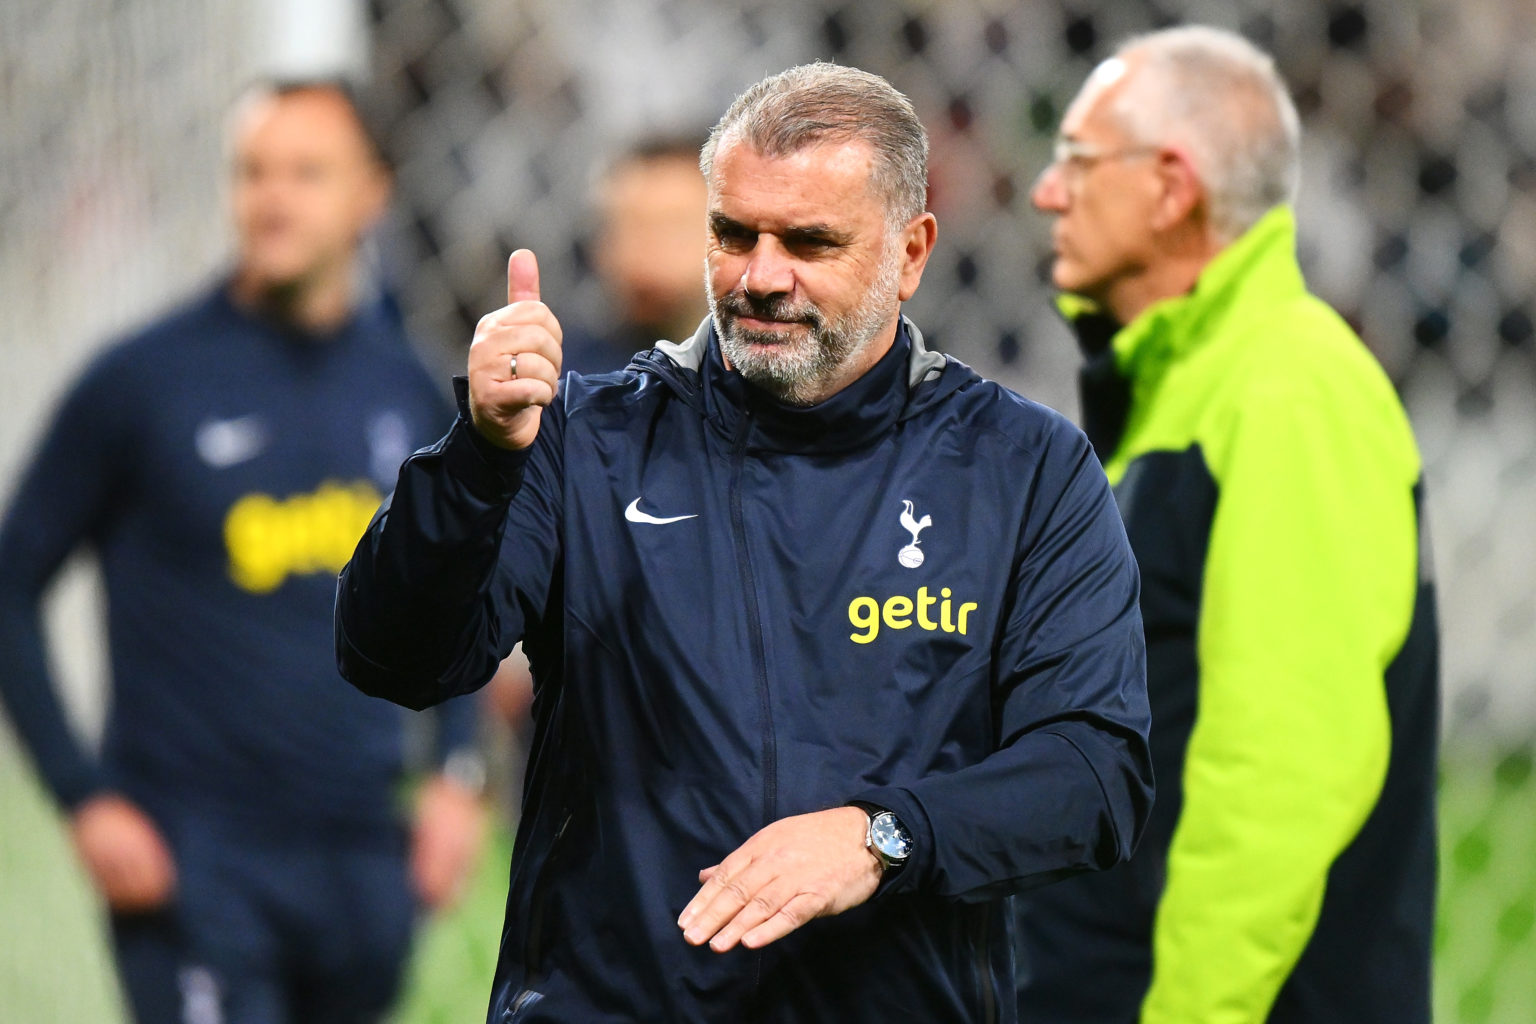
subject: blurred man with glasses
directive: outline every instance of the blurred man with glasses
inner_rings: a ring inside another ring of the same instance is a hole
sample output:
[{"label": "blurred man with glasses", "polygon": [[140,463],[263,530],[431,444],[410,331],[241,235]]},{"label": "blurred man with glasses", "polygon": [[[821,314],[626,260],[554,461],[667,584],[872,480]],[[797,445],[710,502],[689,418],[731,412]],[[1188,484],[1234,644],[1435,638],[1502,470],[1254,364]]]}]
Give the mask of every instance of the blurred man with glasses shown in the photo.
[{"label": "blurred man with glasses", "polygon": [[1422,543],[1421,464],[1407,419],[1387,377],[1347,324],[1306,290],[1296,259],[1292,200],[1298,176],[1298,116],[1269,58],[1236,35],[1195,26],[1134,38],[1093,72],[1064,117],[1054,159],[1033,187],[1034,205],[1053,217],[1053,278],[1086,357],[1081,379],[1085,427],[1112,483],[1141,571],[1157,793],[1151,824],[1131,862],[1100,875],[1075,878],[1021,897],[1021,1018],[1043,1022],[1181,1024],[1427,1022],[1434,889],[1437,644],[1428,550]]}]

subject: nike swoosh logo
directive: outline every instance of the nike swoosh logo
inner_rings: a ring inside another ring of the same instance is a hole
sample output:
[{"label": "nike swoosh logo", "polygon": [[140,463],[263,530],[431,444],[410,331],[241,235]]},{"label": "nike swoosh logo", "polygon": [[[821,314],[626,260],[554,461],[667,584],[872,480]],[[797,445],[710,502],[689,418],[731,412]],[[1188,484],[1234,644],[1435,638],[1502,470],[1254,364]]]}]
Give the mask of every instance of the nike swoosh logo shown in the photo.
[{"label": "nike swoosh logo", "polygon": [[238,418],[206,420],[197,427],[194,438],[196,450],[205,463],[215,469],[227,468],[254,458],[267,446],[268,432],[261,417],[255,413]]},{"label": "nike swoosh logo", "polygon": [[670,517],[659,517],[653,516],[639,510],[640,498],[638,497],[625,508],[624,516],[628,522],[657,525],[664,525],[689,519],[696,518],[698,514],[694,514]]}]

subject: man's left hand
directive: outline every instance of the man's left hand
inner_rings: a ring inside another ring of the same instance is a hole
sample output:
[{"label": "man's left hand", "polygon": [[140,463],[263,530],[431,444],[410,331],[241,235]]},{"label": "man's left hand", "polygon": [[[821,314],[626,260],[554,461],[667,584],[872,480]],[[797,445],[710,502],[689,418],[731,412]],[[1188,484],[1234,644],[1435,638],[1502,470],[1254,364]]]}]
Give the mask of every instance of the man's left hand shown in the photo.
[{"label": "man's left hand", "polygon": [[418,897],[428,908],[441,909],[451,906],[460,897],[483,841],[486,813],[479,796],[464,785],[444,775],[436,775],[424,782],[418,794],[411,860],[412,875]]},{"label": "man's left hand", "polygon": [[717,865],[700,871],[701,889],[683,910],[678,922],[688,944],[699,945],[708,942],[712,950],[723,953],[739,944],[752,950],[783,937],[813,918],[838,914],[866,901],[875,891],[883,874],[880,862],[865,845],[869,817],[858,807],[840,807],[782,819],[765,827]]}]

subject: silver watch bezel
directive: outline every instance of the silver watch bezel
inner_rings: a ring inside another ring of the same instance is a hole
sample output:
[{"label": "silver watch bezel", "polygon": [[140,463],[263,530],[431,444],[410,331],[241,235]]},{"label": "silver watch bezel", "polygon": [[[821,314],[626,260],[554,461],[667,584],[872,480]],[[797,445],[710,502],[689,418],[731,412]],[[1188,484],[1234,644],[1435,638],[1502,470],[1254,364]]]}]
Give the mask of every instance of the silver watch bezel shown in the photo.
[{"label": "silver watch bezel", "polygon": [[[865,844],[887,870],[904,865],[912,853],[914,841],[910,832],[893,811],[883,810],[876,813],[865,812],[869,815]],[[887,844],[893,841],[900,844],[900,850],[889,848]]]}]

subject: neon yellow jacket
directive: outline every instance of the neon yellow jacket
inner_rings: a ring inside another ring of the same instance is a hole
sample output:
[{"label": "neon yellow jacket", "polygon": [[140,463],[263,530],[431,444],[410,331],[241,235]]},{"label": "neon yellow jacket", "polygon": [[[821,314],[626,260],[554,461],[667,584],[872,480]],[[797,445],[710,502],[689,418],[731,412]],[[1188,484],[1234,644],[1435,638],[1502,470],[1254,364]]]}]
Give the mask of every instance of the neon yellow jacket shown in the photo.
[{"label": "neon yellow jacket", "polygon": [[[1119,440],[1096,438],[1142,570],[1158,802],[1173,801],[1161,836],[1155,822],[1137,855],[1162,889],[1150,898],[1151,981],[1140,1013],[1143,1024],[1256,1024],[1267,1021],[1427,1021],[1434,868],[1433,792],[1438,700],[1432,593],[1420,564],[1419,458],[1403,407],[1376,361],[1341,318],[1306,291],[1294,254],[1294,221],[1289,209],[1277,208],[1210,262],[1192,293],[1154,305],[1112,337],[1113,364],[1129,385],[1129,403]],[[1049,941],[1052,912],[1071,913],[1072,889],[1043,894],[1036,924]],[[1085,961],[1113,962],[1123,951],[1089,949]],[[1122,879],[1074,879],[1082,894]]]}]

